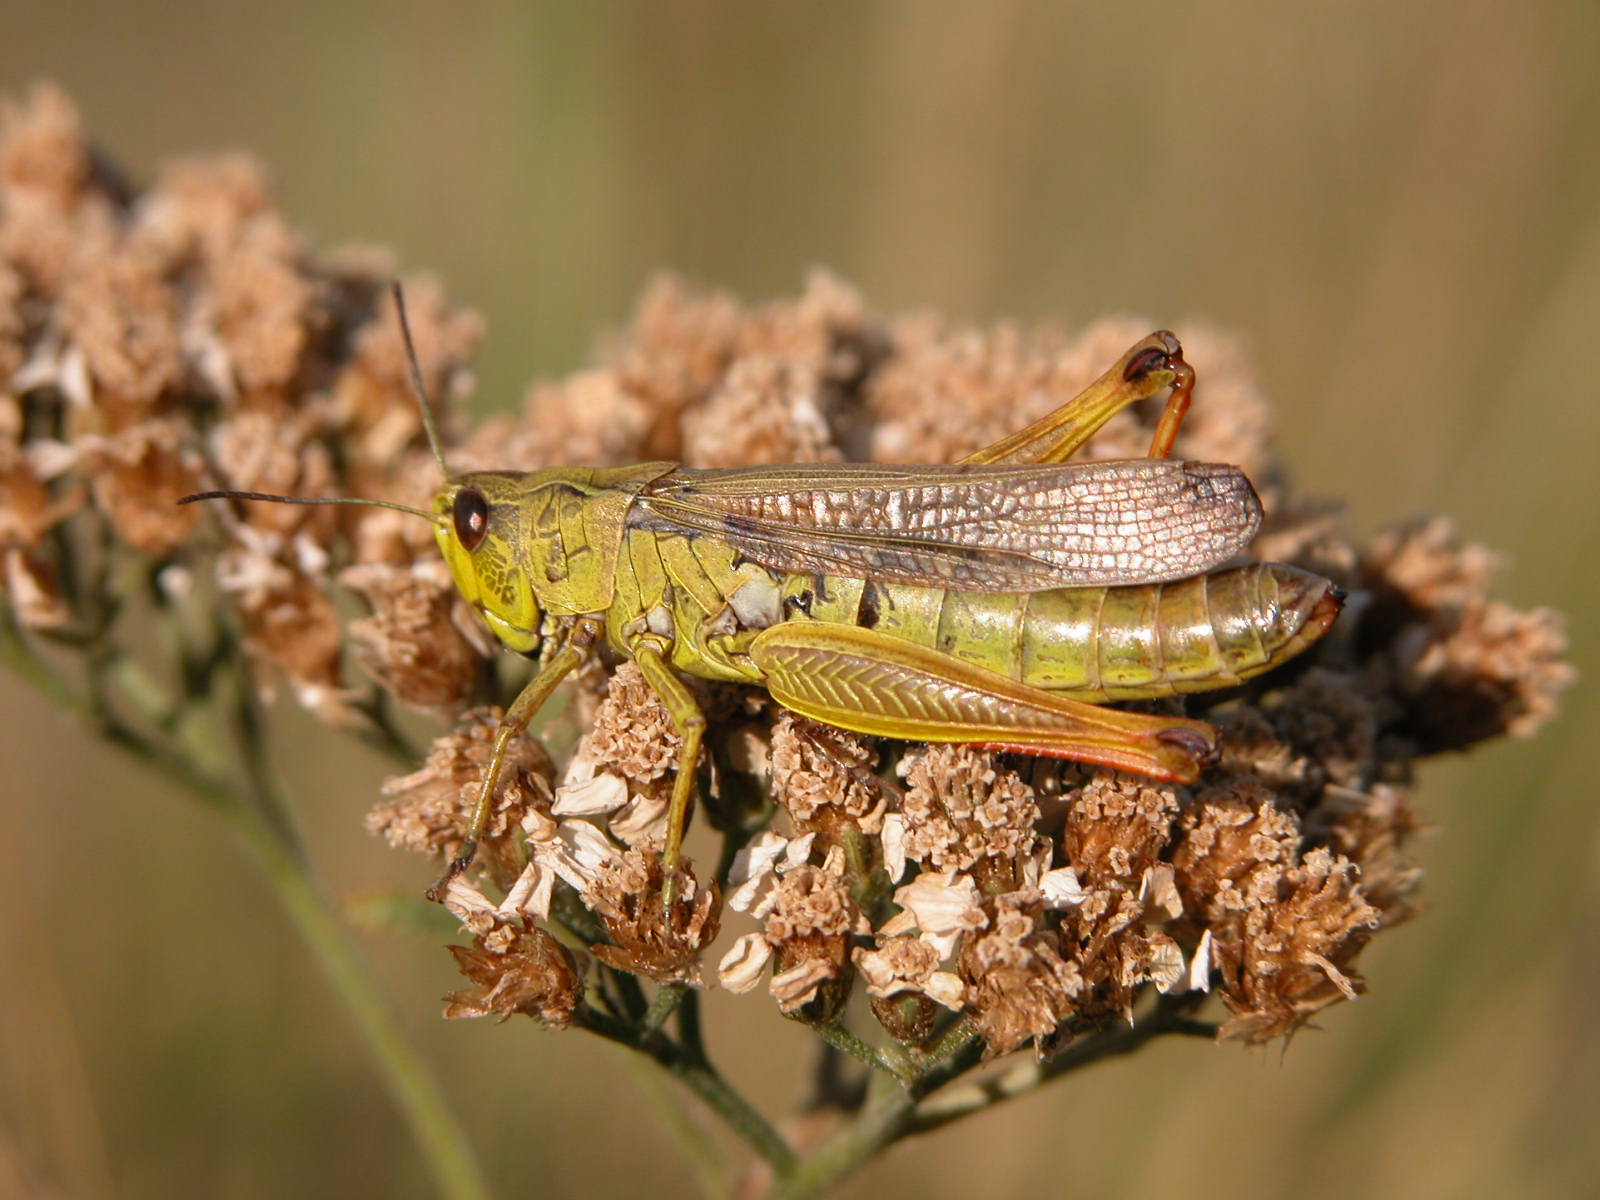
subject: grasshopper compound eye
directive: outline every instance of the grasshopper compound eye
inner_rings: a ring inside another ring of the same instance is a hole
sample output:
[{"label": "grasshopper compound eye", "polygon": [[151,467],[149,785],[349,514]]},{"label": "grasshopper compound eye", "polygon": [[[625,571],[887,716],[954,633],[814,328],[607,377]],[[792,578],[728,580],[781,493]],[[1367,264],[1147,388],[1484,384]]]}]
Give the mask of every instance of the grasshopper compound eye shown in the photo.
[{"label": "grasshopper compound eye", "polygon": [[488,516],[488,506],[481,492],[473,488],[463,488],[454,497],[452,514],[455,535],[462,546],[469,552],[475,551],[482,542],[487,532]]}]

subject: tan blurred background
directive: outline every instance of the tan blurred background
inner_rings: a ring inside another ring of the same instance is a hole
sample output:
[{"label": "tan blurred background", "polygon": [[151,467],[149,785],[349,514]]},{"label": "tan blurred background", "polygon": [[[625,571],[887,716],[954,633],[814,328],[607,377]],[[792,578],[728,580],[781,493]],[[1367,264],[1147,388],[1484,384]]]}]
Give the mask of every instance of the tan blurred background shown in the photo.
[{"label": "tan blurred background", "polygon": [[[754,298],[793,292],[810,264],[834,267],[884,310],[926,306],[976,321],[1135,312],[1176,328],[1201,317],[1247,336],[1303,488],[1348,497],[1359,529],[1424,510],[1454,513],[1465,533],[1508,552],[1501,596],[1570,612],[1577,665],[1594,678],[1600,410],[1600,10],[1590,3],[1301,5],[1085,6],[997,3],[241,5],[110,1],[6,5],[0,16],[0,89],[50,76],[73,92],[95,137],[139,179],[171,153],[245,146],[272,165],[283,209],[322,245],[356,240],[393,246],[407,268],[431,267],[489,320],[479,407],[512,405],[529,379],[575,368],[656,270],[672,267]],[[1580,681],[1560,722],[1531,743],[1503,744],[1428,772],[1419,803],[1441,830],[1420,847],[1430,913],[1380,940],[1362,961],[1373,989],[1277,1054],[1192,1043],[1157,1046],[890,1154],[847,1188],[849,1196],[1578,1196],[1600,1187],[1600,946],[1594,691]],[[7,866],[0,878],[0,1160],[25,1160],[65,1196],[429,1195],[427,1179],[341,1008],[219,826],[0,677],[0,810]],[[508,1195],[678,1195],[692,1185],[620,1053],[584,1036],[436,1019],[453,973],[434,944],[372,937],[369,948]],[[342,896],[417,883],[420,868],[360,832],[383,767],[300,719],[285,720],[284,769],[326,883]],[[770,1108],[794,1099],[802,1036],[760,1003],[711,1000],[712,1047]]]}]

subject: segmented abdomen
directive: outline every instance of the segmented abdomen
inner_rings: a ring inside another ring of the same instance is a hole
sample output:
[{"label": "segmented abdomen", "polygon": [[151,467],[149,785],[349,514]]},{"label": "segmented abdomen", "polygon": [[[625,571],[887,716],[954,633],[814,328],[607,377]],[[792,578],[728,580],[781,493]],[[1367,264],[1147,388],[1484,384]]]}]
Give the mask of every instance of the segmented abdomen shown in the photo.
[{"label": "segmented abdomen", "polygon": [[1281,564],[1259,563],[1165,584],[1062,589],[1020,594],[968,592],[827,578],[790,577],[785,583],[785,613],[791,619],[822,619],[871,627],[944,652],[1021,681],[1088,701],[1154,698],[1231,686],[1288,660],[1324,633],[1339,610],[1339,593],[1324,577]]}]

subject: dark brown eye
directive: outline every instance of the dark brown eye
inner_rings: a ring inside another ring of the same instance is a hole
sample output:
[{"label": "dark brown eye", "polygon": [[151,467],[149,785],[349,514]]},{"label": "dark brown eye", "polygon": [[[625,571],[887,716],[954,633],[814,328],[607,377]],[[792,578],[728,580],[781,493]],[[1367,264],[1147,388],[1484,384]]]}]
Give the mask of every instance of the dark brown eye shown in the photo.
[{"label": "dark brown eye", "polygon": [[461,545],[469,552],[476,550],[486,536],[488,521],[488,506],[481,492],[473,488],[462,488],[456,495],[453,502],[453,521],[455,534]]}]

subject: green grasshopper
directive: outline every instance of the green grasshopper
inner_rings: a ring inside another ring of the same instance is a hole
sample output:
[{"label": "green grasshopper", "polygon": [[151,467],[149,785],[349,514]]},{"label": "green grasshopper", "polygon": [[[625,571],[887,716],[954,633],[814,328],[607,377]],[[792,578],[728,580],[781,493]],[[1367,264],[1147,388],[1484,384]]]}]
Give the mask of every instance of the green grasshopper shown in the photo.
[{"label": "green grasshopper", "polygon": [[[446,480],[429,511],[404,509],[429,519],[457,587],[505,647],[539,659],[537,672],[502,717],[465,843],[428,894],[432,900],[474,860],[510,740],[522,733],[562,679],[603,647],[638,664],[681,737],[663,852],[666,903],[670,906],[706,720],[685,677],[758,685],[791,711],[849,731],[910,741],[964,743],[1101,764],[1163,780],[1192,783],[1217,750],[1217,731],[1202,721],[1104,708],[1102,702],[1157,698],[1229,687],[1289,660],[1324,634],[1340,611],[1343,595],[1328,579],[1278,563],[1217,569],[1244,550],[1261,522],[1260,500],[1239,468],[1169,458],[1196,379],[1174,335],[1161,331],[1144,338],[1081,394],[1028,427],[947,467],[812,464],[700,471],[661,461],[623,467],[471,472],[452,478],[442,455],[398,289],[396,301],[428,436]],[[1064,462],[1118,410],[1171,388],[1147,458],[1070,464]],[[211,491],[184,498],[381,504],[385,502]]]}]

